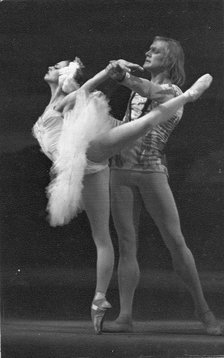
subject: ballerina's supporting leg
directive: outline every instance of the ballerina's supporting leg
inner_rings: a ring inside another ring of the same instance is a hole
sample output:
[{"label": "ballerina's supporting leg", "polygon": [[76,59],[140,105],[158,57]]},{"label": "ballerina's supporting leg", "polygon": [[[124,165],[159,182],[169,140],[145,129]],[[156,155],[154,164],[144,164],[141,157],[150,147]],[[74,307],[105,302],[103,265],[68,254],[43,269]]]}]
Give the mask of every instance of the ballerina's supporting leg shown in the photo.
[{"label": "ballerina's supporting leg", "polygon": [[88,158],[93,161],[98,162],[102,161],[111,157],[128,145],[143,135],[149,130],[157,125],[165,123],[170,118],[177,112],[177,110],[189,102],[196,101],[210,85],[212,81],[212,77],[209,75],[204,75],[195,82],[192,87],[178,97],[173,98],[166,102],[157,106],[138,120],[127,123],[124,124],[111,129],[110,131],[98,136],[91,144],[87,153]]},{"label": "ballerina's supporting leg", "polygon": [[112,276],[114,263],[114,252],[109,230],[109,215],[110,211],[109,188],[109,168],[108,168],[93,174],[87,175],[84,177],[83,200],[86,213],[90,223],[92,235],[96,248],[97,253],[96,285],[95,293],[91,307],[91,315],[94,329],[97,334],[101,333],[103,320],[107,310],[112,307],[106,298],[107,290]]}]

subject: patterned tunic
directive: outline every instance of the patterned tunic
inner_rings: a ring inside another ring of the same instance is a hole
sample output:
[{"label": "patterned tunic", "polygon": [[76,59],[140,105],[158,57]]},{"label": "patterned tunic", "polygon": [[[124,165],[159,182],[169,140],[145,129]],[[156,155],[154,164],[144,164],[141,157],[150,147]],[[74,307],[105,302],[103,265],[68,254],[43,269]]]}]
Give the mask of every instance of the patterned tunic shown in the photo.
[{"label": "patterned tunic", "polygon": [[[111,169],[117,169],[150,172],[160,172],[168,174],[168,172],[165,163],[165,158],[164,149],[170,135],[182,117],[183,112],[183,108],[180,108],[165,124],[159,125],[148,131],[145,135],[138,139],[131,145],[123,150],[112,158]],[[122,124],[139,118],[150,111],[159,104],[159,100],[150,100],[135,93],[133,93],[130,98],[125,116],[122,122]],[[175,85],[170,85],[164,84],[162,86],[164,90],[168,89],[172,86],[174,97],[179,95],[183,92]]]}]

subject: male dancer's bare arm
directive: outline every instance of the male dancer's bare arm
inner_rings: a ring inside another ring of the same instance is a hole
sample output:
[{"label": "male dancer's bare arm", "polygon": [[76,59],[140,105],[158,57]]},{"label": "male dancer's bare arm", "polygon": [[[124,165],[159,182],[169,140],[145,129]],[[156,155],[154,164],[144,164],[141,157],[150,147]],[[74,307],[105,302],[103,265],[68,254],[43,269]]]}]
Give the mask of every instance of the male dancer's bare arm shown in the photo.
[{"label": "male dancer's bare arm", "polygon": [[[111,62],[106,68],[98,73],[93,77],[83,84],[81,88],[89,92],[91,92],[95,90],[99,85],[109,78],[110,78]],[[129,72],[132,70],[135,70],[141,68],[138,64],[130,63],[132,62],[125,61],[125,65],[124,63],[123,66],[122,71]]]},{"label": "male dancer's bare arm", "polygon": [[[111,68],[109,72],[111,78],[118,80],[118,82],[135,92],[139,93],[143,97],[151,98],[154,99],[158,98],[166,100],[170,99],[174,96],[174,92],[172,87],[165,88],[161,85],[152,83],[150,80],[132,75],[126,69],[126,62],[128,61],[123,60],[111,61]],[[139,65],[139,69],[143,70]]]}]

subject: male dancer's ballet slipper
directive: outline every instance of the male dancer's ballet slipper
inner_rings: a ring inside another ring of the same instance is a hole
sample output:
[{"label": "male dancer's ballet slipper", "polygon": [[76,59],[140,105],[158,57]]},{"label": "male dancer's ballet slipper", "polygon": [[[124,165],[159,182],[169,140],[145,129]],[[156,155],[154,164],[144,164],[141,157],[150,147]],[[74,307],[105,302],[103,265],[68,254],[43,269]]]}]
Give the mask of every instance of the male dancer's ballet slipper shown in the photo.
[{"label": "male dancer's ballet slipper", "polygon": [[110,322],[105,322],[102,330],[106,333],[132,333],[133,331],[133,326],[132,322],[121,322],[114,320],[116,321]]},{"label": "male dancer's ballet slipper", "polygon": [[106,311],[112,307],[110,303],[104,298],[103,299],[93,300],[91,307],[91,317],[93,324],[94,329],[97,335],[102,333],[102,328],[103,322],[105,315]]},{"label": "male dancer's ballet slipper", "polygon": [[208,335],[219,336],[223,335],[222,327],[215,317],[211,310],[209,310],[202,313],[200,313],[197,311],[195,311],[195,315],[202,323],[204,327],[206,332]]},{"label": "male dancer's ballet slipper", "polygon": [[203,93],[206,89],[208,89],[212,82],[213,78],[210,74],[205,74],[198,79],[184,94],[188,97],[189,101],[194,101],[198,99]]}]

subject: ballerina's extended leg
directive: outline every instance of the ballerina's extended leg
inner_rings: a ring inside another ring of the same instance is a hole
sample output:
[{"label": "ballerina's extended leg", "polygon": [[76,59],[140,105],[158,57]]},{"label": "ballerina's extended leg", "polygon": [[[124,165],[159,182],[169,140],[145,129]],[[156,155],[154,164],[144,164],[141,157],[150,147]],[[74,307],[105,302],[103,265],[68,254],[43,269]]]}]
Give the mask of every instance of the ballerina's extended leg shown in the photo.
[{"label": "ballerina's extended leg", "polygon": [[143,116],[138,120],[126,123],[111,129],[111,130],[96,138],[96,140],[92,142],[88,152],[88,158],[93,161],[98,162],[102,161],[111,157],[124,148],[143,135],[149,130],[158,125],[165,123],[170,118],[183,106],[187,103],[197,100],[209,87],[212,81],[212,76],[208,74],[205,74],[198,79],[189,89],[182,94],[163,103],[154,108],[148,113]]},{"label": "ballerina's extended leg", "polygon": [[198,79],[184,94],[184,95],[188,97],[188,101],[191,102],[197,100],[204,92],[206,90],[209,88],[213,80],[213,77],[209,74],[205,74]]}]

